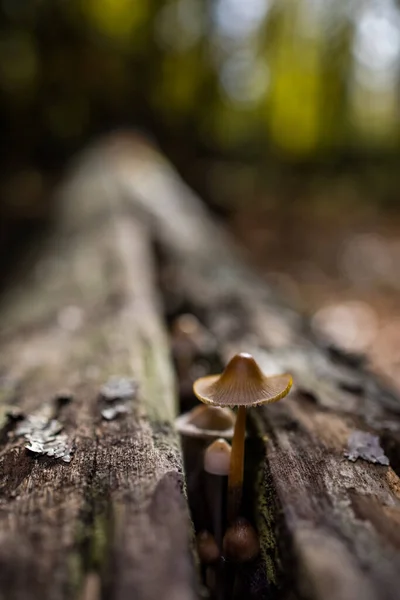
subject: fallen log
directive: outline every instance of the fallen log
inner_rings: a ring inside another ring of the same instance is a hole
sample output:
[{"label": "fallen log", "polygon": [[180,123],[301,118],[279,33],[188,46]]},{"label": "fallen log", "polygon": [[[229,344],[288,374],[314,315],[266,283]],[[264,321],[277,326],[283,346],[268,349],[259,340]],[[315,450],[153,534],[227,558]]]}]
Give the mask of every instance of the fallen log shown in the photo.
[{"label": "fallen log", "polygon": [[210,217],[197,199],[160,156],[136,144],[129,159],[129,144],[120,143],[125,152],[115,151],[116,178],[132,210],[145,211],[156,238],[162,243],[161,260],[165,274],[164,295],[171,319],[188,310],[197,316],[216,343],[218,369],[214,356],[208,361],[216,373],[235,352],[250,351],[267,373],[292,372],[295,380],[294,392],[282,402],[252,410],[252,424],[259,438],[264,439],[264,453],[257,468],[252,464],[255,507],[254,512],[261,538],[263,557],[268,579],[285,592],[319,600],[349,600],[361,598],[393,600],[398,597],[400,581],[400,397],[370,373],[362,357],[349,355],[317,338],[304,318],[289,307],[244,264],[231,242]]},{"label": "fallen log", "polygon": [[[252,410],[247,447],[245,506],[258,525],[262,552],[257,566],[241,573],[236,597],[259,598],[303,597],[318,600],[397,599],[400,567],[399,397],[370,374],[362,358],[348,355],[316,338],[305,320],[279,298],[243,261],[237,249],[161,155],[136,138],[118,136],[84,156],[81,168],[71,174],[61,194],[58,230],[41,253],[42,260],[19,290],[15,287],[2,299],[0,347],[1,394],[4,416],[0,470],[0,598],[192,598],[197,592],[191,554],[191,530],[182,483],[182,459],[173,425],[176,401],[167,333],[155,281],[161,286],[166,321],[172,324],[185,312],[195,315],[212,342],[204,352],[195,353],[189,378],[200,368],[216,372],[238,351],[251,352],[266,372],[293,372],[295,389],[284,402]],[[187,405],[193,402],[189,386],[180,381]]]},{"label": "fallen log", "polygon": [[72,172],[63,189],[59,215],[53,235],[44,244],[36,264],[21,283],[9,289],[2,299],[0,335],[0,386],[2,414],[0,468],[0,598],[7,600],[81,598],[189,599],[195,597],[196,583],[191,552],[191,527],[185,499],[179,439],[172,425],[176,411],[176,394],[166,332],[161,317],[149,235],[142,223],[124,214],[117,196],[105,186],[101,175],[86,163]]}]

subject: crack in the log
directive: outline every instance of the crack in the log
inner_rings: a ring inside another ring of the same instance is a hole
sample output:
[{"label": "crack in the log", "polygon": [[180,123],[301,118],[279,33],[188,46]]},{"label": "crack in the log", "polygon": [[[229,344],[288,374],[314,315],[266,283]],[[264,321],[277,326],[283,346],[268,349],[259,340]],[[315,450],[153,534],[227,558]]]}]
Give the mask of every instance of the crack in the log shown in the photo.
[{"label": "crack in the log", "polygon": [[[330,528],[332,541],[341,538],[350,552],[354,551],[351,536],[347,537],[333,517],[333,502],[336,497],[325,486],[335,484],[334,476],[329,471],[330,459],[340,462],[349,428],[357,427],[379,434],[382,445],[393,469],[400,476],[399,430],[393,417],[398,415],[400,409],[396,396],[367,371],[364,359],[325,345],[311,334],[294,328],[284,345],[268,347],[269,331],[265,333],[257,331],[257,324],[267,330],[270,304],[266,302],[265,311],[251,322],[245,317],[238,328],[234,316],[240,314],[235,307],[242,299],[245,312],[253,309],[244,294],[236,293],[236,302],[217,304],[223,295],[205,287],[199,300],[190,285],[190,274],[176,267],[167,253],[160,253],[159,270],[166,269],[173,274],[166,283],[160,278],[167,314],[166,319],[170,326],[185,312],[193,314],[208,331],[217,338],[215,357],[193,353],[194,369],[207,367],[205,373],[219,371],[222,362],[240,340],[241,350],[246,340],[251,340],[249,348],[264,349],[266,363],[270,358],[271,366],[296,371],[298,389],[292,399],[293,407],[275,406],[269,418],[268,409],[249,418],[249,425],[262,426],[263,431],[257,431],[258,440],[265,438],[262,448],[268,450],[270,457],[259,454],[259,472],[247,473],[247,484],[254,489],[246,491],[246,502],[255,502],[256,507],[252,514],[258,516],[256,523],[261,540],[263,566],[270,585],[263,598],[293,598],[295,594],[302,594],[298,540],[290,528],[288,513],[284,514],[281,502],[290,503],[276,474],[277,461],[282,460],[277,469],[285,469],[285,464],[298,467],[299,480],[313,491],[309,498],[303,489],[293,487],[292,494],[301,494],[304,500],[292,504],[310,512],[310,521],[320,519]],[[185,386],[185,410],[194,404],[189,376]],[[217,329],[219,306],[228,314],[225,319],[226,331]],[[281,444],[286,441],[290,445],[296,439],[291,462],[285,455],[289,450]],[[318,435],[324,429],[326,443],[318,444]],[[332,429],[323,427],[332,416]],[[313,456],[308,457],[307,452],[311,447]],[[286,473],[289,485],[291,474]],[[317,424],[321,431],[312,429]],[[249,435],[248,445],[254,439]],[[306,546],[304,556],[308,559]],[[271,439],[267,447],[267,436]],[[257,577],[254,569],[252,576]]]},{"label": "crack in the log", "polygon": [[[255,432],[251,417],[248,425],[253,432],[246,444],[245,486],[242,510],[244,515],[256,524],[260,535],[262,551],[260,557],[254,562],[237,566],[236,598],[246,597],[253,600],[277,600],[284,597],[287,591],[287,574],[282,572],[281,547],[276,538],[276,529],[282,513],[265,453],[265,446],[259,431]],[[183,293],[183,287],[179,283],[179,274],[172,271],[172,279],[168,281],[161,275],[168,266],[168,260],[161,246],[157,244],[155,249],[160,285],[165,312],[165,320],[170,329],[182,314],[193,314],[206,330],[218,330],[218,340],[222,339],[228,344],[245,337],[250,325],[242,305],[223,296],[214,304],[212,314],[200,301],[197,305]],[[223,359],[218,350],[203,353],[196,349],[193,356],[193,365],[207,363],[209,372],[217,372],[223,369]],[[181,412],[190,408],[197,403],[191,388],[184,384],[174,355],[173,357],[180,390]],[[204,509],[196,509],[196,504],[204,502],[204,498],[191,498],[189,489],[189,502],[195,529],[200,525],[196,521],[196,516],[203,515]],[[226,314],[230,317],[229,322],[224,322]],[[186,482],[190,473],[186,473]]]},{"label": "crack in the log", "polygon": [[108,490],[102,485],[98,477],[98,454],[100,441],[99,436],[95,433],[94,440],[93,458],[90,470],[88,471],[85,490],[85,505],[81,516],[79,528],[75,534],[76,546],[75,576],[77,589],[81,589],[86,583],[87,578],[95,574],[99,575],[97,581],[101,590],[103,588],[104,570],[108,554],[108,548],[112,535],[112,528],[110,516],[110,503],[108,497]]}]

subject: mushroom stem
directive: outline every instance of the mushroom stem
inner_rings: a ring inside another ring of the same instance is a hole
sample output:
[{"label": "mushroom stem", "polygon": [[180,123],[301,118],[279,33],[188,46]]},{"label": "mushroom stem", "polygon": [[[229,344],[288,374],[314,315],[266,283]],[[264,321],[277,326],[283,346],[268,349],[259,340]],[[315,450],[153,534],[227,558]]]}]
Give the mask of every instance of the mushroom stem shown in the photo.
[{"label": "mushroom stem", "polygon": [[222,551],[222,541],[225,530],[225,513],[227,482],[230,467],[231,447],[224,439],[218,439],[209,446],[205,452],[204,457],[204,469],[206,473],[206,492],[213,523],[213,531],[217,545]]},{"label": "mushroom stem", "polygon": [[232,445],[230,468],[228,479],[228,505],[227,509],[228,523],[231,523],[238,516],[242,498],[243,477],[244,469],[244,448],[246,424],[246,406],[239,406],[236,420]]}]

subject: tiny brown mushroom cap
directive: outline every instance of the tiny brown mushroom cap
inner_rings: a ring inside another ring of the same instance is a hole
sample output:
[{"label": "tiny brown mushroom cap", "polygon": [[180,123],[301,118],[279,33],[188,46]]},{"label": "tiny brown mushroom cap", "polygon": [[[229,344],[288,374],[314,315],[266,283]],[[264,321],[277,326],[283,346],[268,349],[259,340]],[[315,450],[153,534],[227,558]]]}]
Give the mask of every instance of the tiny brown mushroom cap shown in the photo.
[{"label": "tiny brown mushroom cap", "polygon": [[198,399],[207,404],[224,407],[231,406],[256,406],[277,401],[287,395],[292,385],[292,377],[288,374],[265,376],[252,356],[246,353],[242,353],[234,356],[228,364],[222,374],[203,377],[195,381],[193,388],[194,392]]},{"label": "tiny brown mushroom cap", "polygon": [[212,407],[201,405],[194,408],[191,412],[190,424],[191,424],[200,429],[212,430],[216,431],[230,429],[235,425],[235,415],[233,411],[219,407]]},{"label": "tiny brown mushroom cap", "polygon": [[259,553],[260,549],[259,538],[253,526],[244,517],[239,517],[234,522],[226,531],[223,541],[223,552],[226,559],[236,562],[245,562],[253,560]]},{"label": "tiny brown mushroom cap", "polygon": [[175,425],[181,435],[196,438],[214,439],[222,437],[229,439],[233,438],[234,427],[236,419],[236,415],[231,409],[212,406],[206,406],[203,404],[197,406],[188,412],[177,417],[175,421]]},{"label": "tiny brown mushroom cap", "polygon": [[213,535],[207,531],[205,529],[196,536],[197,549],[200,560],[205,564],[211,564],[217,561],[220,557],[220,552],[217,544]]}]

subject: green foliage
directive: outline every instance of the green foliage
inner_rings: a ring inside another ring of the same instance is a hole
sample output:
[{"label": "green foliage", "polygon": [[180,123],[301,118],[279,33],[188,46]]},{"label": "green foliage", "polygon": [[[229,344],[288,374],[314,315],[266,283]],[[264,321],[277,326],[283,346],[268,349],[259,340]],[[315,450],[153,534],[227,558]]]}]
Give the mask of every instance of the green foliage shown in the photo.
[{"label": "green foliage", "polygon": [[248,0],[244,3],[233,0],[71,0],[67,2],[44,0],[34,2],[3,0],[0,6],[4,25],[0,32],[0,107],[5,138],[21,152],[42,148],[45,143],[73,150],[93,134],[111,125],[131,123],[150,128],[158,135],[177,136],[218,151],[262,152],[269,148],[287,157],[308,158],[321,152],[336,153],[344,149],[397,149],[399,139],[398,70],[400,59],[400,12],[394,0],[388,0],[379,12],[373,3],[355,1],[346,8],[342,2],[309,0]]}]

